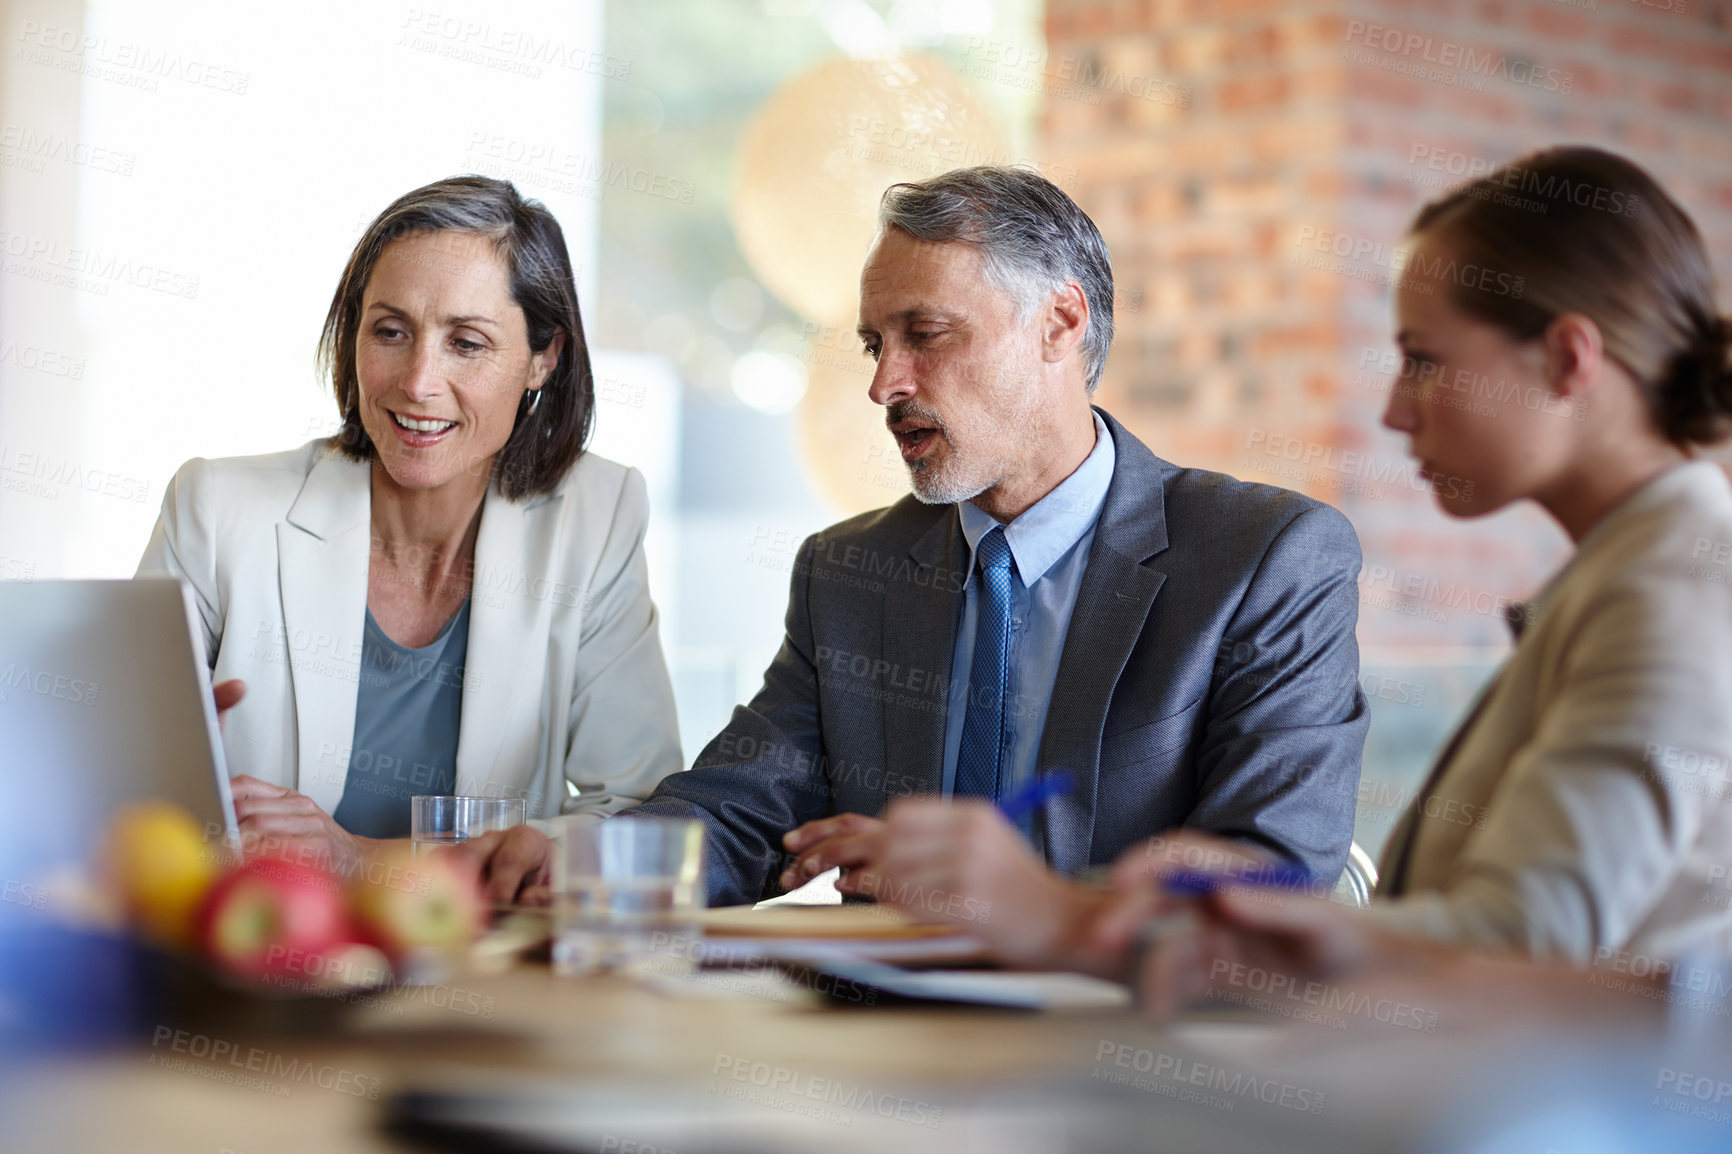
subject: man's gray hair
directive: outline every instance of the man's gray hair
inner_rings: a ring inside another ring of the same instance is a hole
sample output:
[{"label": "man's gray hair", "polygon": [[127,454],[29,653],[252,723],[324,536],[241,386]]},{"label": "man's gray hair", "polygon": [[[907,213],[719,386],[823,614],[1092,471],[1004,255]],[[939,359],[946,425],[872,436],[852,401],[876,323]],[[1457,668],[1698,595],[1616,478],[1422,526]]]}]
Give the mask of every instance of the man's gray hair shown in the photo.
[{"label": "man's gray hair", "polygon": [[895,184],[884,192],[878,211],[878,230],[895,227],[921,241],[970,243],[981,249],[986,279],[1019,303],[1024,320],[1041,297],[1073,281],[1080,286],[1090,313],[1082,348],[1087,389],[1092,393],[1099,382],[1113,335],[1113,282],[1109,254],[1095,223],[1061,189],[1029,167],[981,166],[951,171],[921,182]]}]

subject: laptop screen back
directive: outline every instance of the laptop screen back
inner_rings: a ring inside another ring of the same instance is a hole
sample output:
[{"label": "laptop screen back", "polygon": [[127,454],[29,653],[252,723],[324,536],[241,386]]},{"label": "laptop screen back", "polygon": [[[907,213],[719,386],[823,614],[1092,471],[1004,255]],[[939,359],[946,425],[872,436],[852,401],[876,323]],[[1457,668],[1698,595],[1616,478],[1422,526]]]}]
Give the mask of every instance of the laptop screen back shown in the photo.
[{"label": "laptop screen back", "polygon": [[176,579],[153,578],[128,581],[66,581],[0,582],[0,862],[38,876],[62,863],[87,862],[117,807],[135,799],[163,799],[186,808],[211,832],[235,834],[235,822],[205,659],[196,638],[190,598]]}]

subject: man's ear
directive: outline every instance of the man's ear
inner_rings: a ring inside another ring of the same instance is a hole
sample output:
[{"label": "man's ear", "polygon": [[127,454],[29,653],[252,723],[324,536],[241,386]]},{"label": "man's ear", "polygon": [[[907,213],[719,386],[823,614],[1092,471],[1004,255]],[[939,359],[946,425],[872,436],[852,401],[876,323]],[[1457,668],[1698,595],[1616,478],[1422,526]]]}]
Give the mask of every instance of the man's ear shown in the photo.
[{"label": "man's ear", "polygon": [[1579,313],[1565,313],[1551,320],[1542,336],[1545,353],[1545,371],[1548,387],[1559,398],[1585,399],[1590,385],[1606,360],[1600,328],[1591,318]]},{"label": "man's ear", "polygon": [[1042,340],[1044,361],[1055,364],[1079,350],[1088,329],[1090,314],[1086,297],[1079,284],[1071,281],[1052,294],[1043,322]]}]

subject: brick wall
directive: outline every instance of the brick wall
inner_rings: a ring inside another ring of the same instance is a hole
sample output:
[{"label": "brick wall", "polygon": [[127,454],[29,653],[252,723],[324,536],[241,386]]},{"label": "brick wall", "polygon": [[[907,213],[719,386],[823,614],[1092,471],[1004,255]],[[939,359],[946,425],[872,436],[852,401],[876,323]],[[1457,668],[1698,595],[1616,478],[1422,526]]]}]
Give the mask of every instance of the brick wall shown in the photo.
[{"label": "brick wall", "polygon": [[1049,98],[1042,119],[1042,158],[1075,167],[1074,194],[1101,226],[1113,254],[1119,289],[1118,337],[1100,397],[1163,457],[1298,488],[1347,510],[1366,548],[1360,637],[1370,653],[1504,644],[1499,598],[1529,594],[1564,552],[1564,537],[1531,507],[1464,524],[1447,520],[1413,476],[1399,437],[1378,428],[1387,382],[1389,264],[1413,210],[1476,168],[1503,162],[1533,148],[1571,141],[1616,149],[1650,168],[1694,216],[1709,242],[1723,286],[1732,282],[1732,0],[1315,3],[1049,0],[1046,31],[1052,57],[1078,59],[1100,88],[1099,102]]}]

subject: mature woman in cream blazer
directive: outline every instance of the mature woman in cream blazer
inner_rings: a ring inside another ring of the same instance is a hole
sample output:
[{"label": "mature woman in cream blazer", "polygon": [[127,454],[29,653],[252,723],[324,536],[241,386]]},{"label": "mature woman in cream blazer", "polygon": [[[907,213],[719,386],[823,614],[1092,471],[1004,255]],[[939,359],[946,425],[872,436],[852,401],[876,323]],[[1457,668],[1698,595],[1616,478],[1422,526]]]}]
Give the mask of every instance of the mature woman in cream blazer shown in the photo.
[{"label": "mature woman in cream blazer", "polygon": [[[1578,545],[1574,557],[1530,605],[1516,652],[1481,698],[1391,837],[1368,918],[1387,940],[1427,939],[1575,965],[1732,954],[1732,486],[1718,465],[1692,459],[1690,445],[1721,441],[1732,426],[1728,341],[1703,245],[1688,217],[1642,169],[1597,149],[1566,148],[1537,153],[1447,195],[1418,214],[1396,298],[1402,365],[1383,423],[1405,436],[1446,513],[1479,517],[1525,497],[1546,510]],[[1166,872],[1245,860],[1241,847],[1184,831],[1127,855],[1115,870],[1116,890],[1063,889],[1037,877],[992,815],[907,802],[891,808],[880,875],[890,891],[966,893],[994,910],[990,927],[971,927],[1018,960],[1125,975],[1129,945],[1154,911],[1172,906],[1147,881]],[[1209,917],[1205,902],[1190,934],[1165,934],[1154,985],[1170,1000],[1247,960],[1266,966],[1332,952],[1328,936],[1286,941],[1281,917]]]},{"label": "mature woman in cream blazer", "polygon": [[[221,707],[244,687],[244,700],[225,711],[223,733],[243,833],[303,842],[338,869],[354,864],[369,841],[335,820],[340,808],[398,836],[407,832],[408,795],[438,792],[526,799],[533,828],[605,815],[641,799],[681,763],[672,691],[659,644],[642,545],[649,508],[639,473],[582,451],[593,417],[593,387],[568,255],[557,222],[507,183],[468,176],[439,182],[403,196],[374,222],[356,248],[328,314],[324,342],[345,424],[339,435],[271,456],[187,462],[172,481],[138,573],[179,575],[193,586]],[[511,862],[522,834],[491,839],[481,863],[500,898],[546,878]],[[360,731],[388,734],[392,749],[353,748]]]}]

